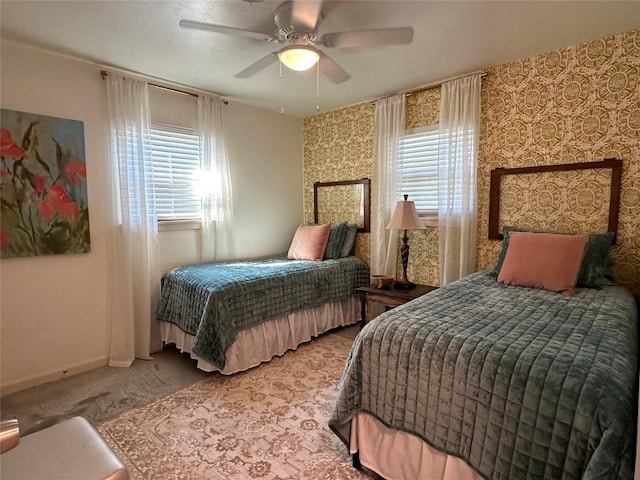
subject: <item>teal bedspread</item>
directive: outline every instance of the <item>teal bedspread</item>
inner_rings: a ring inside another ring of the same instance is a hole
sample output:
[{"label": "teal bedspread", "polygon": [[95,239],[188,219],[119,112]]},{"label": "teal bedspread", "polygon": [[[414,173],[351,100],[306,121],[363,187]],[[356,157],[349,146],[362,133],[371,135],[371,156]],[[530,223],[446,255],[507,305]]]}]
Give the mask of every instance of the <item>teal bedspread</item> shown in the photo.
[{"label": "teal bedspread", "polygon": [[603,479],[632,480],[635,456],[638,370],[637,310],[631,292],[619,287],[606,287],[600,290],[579,288],[572,298],[546,291],[500,284],[489,271],[469,276],[379,316],[364,327],[354,342],[339,388],[338,397],[328,425],[348,445],[351,419],[356,412],[368,412],[389,427],[415,434],[437,449],[465,460],[486,479]]},{"label": "teal bedspread", "polygon": [[239,331],[253,327],[267,320],[298,311],[317,307],[325,303],[347,299],[357,292],[357,288],[369,283],[369,269],[367,263],[356,257],[350,257],[323,261],[289,260],[283,257],[258,260],[190,265],[175,268],[164,275],[161,284],[161,297],[157,314],[158,320],[175,324],[182,330],[195,337],[192,352],[223,369],[226,359],[225,352],[234,341]]}]

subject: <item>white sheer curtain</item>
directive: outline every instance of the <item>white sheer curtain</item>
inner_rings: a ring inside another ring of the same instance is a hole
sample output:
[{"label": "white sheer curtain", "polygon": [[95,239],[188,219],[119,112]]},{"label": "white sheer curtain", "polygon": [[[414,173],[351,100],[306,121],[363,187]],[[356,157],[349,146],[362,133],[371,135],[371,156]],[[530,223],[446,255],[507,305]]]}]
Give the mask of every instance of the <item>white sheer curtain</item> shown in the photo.
[{"label": "white sheer curtain", "polygon": [[439,145],[438,168],[438,204],[440,279],[441,287],[475,271],[475,264],[477,221],[477,163],[480,121],[480,108],[481,74],[475,74],[443,83],[441,90],[440,117],[439,119],[441,134]]},{"label": "white sheer curtain", "polygon": [[159,326],[155,317],[160,288],[157,222],[153,197],[153,182],[149,135],[149,117],[148,86],[146,82],[110,72],[107,81],[107,91],[110,128],[113,215],[112,222],[113,237],[112,262],[112,315],[110,361],[111,366],[128,367],[137,358],[149,359],[150,352],[161,349]]},{"label": "white sheer curtain", "polygon": [[398,200],[396,192],[397,158],[398,142],[405,130],[405,94],[400,94],[379,100],[377,100],[375,110],[374,137],[374,175],[377,194],[373,210],[374,215],[371,224],[371,248],[372,252],[371,269],[371,274],[382,274],[395,276],[398,245],[398,230],[385,230]]},{"label": "white sheer curtain", "polygon": [[237,257],[234,233],[232,188],[227,153],[224,139],[223,116],[223,101],[215,96],[199,95],[198,100],[198,127],[200,135],[200,146],[202,173],[202,203],[203,209],[201,227],[202,239],[201,262],[205,262],[232,259]]}]

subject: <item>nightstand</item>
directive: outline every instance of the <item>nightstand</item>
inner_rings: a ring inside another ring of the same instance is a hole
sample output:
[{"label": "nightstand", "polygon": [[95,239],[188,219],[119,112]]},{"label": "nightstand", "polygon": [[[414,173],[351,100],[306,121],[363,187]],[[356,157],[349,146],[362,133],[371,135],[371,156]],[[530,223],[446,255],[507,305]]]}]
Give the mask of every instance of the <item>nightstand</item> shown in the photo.
[{"label": "nightstand", "polygon": [[386,288],[377,288],[369,286],[357,288],[361,295],[362,305],[362,321],[363,325],[377,316],[382,313],[426,294],[436,289],[438,287],[416,284],[415,288],[407,290],[406,289]]}]

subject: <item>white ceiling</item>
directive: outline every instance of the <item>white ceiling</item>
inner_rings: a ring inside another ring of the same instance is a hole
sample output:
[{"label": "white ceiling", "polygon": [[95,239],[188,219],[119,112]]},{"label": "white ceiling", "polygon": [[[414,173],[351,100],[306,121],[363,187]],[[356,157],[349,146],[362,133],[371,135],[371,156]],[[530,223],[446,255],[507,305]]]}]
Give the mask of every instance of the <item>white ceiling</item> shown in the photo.
[{"label": "white ceiling", "polygon": [[[213,92],[236,101],[276,111],[280,108],[281,97],[286,114],[301,117],[316,113],[316,70],[299,73],[283,68],[283,82],[279,81],[279,66],[276,62],[249,79],[235,79],[233,75],[281,46],[223,34],[185,29],[177,25],[182,18],[275,34],[272,12],[282,1],[269,0],[251,3],[241,0],[141,1],[31,1],[1,0],[0,5],[0,33],[2,37],[105,65],[140,73],[182,85]],[[412,26],[415,32],[412,44],[354,51],[321,48],[351,75],[351,80],[335,85],[320,76],[319,105],[322,112],[439,81],[448,78],[634,29],[640,28],[640,1],[384,1],[380,0],[358,1],[325,1],[319,34],[365,29]]]}]

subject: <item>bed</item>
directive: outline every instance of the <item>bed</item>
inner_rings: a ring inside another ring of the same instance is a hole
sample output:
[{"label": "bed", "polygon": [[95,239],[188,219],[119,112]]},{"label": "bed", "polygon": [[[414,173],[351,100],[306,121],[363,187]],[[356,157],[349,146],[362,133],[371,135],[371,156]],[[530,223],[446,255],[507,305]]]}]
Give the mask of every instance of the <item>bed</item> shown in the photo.
[{"label": "bed", "polygon": [[284,256],[250,261],[227,262],[180,266],[166,273],[162,279],[161,297],[157,317],[160,322],[162,339],[166,343],[175,343],[178,348],[191,354],[200,369],[230,374],[256,366],[328,330],[361,321],[361,310],[357,288],[369,283],[369,271],[366,262],[354,256],[321,260],[294,260]]},{"label": "bed", "polygon": [[[375,318],[363,328],[353,344],[340,384],[329,426],[346,445],[356,467],[364,466],[389,479],[631,479],[634,475],[637,437],[638,359],[637,307],[630,291],[612,283],[610,249],[616,238],[622,166],[620,160],[492,170],[491,177],[488,238],[504,240],[495,269],[474,273]],[[548,182],[561,182],[556,191],[564,191],[561,185],[595,183],[604,192],[595,214],[575,207],[575,197],[557,195],[560,203],[541,213],[533,214],[531,201],[523,209],[512,204],[515,200],[535,198]],[[507,203],[502,200],[499,189],[517,184]],[[505,220],[519,222],[518,212],[529,212],[519,229],[505,224]],[[583,231],[605,232],[580,235],[567,232],[567,224]],[[562,235],[545,222],[554,222],[562,227]]]},{"label": "bed", "polygon": [[519,478],[603,478],[632,479],[634,470],[637,384],[637,316],[635,302],[629,291],[621,287],[577,288],[573,297],[535,288],[506,285],[497,281],[495,271],[475,273],[375,318],[359,334],[348,359],[330,425],[359,462],[387,478]]},{"label": "bed", "polygon": [[326,331],[362,321],[361,304],[357,289],[370,283],[369,268],[366,262],[355,256],[357,234],[370,232],[370,178],[314,183],[314,223],[298,225],[286,255],[263,259],[180,266],[166,273],[161,279],[161,294],[157,315],[164,344],[172,344],[195,359],[199,369],[230,374],[249,369],[272,359]]}]

